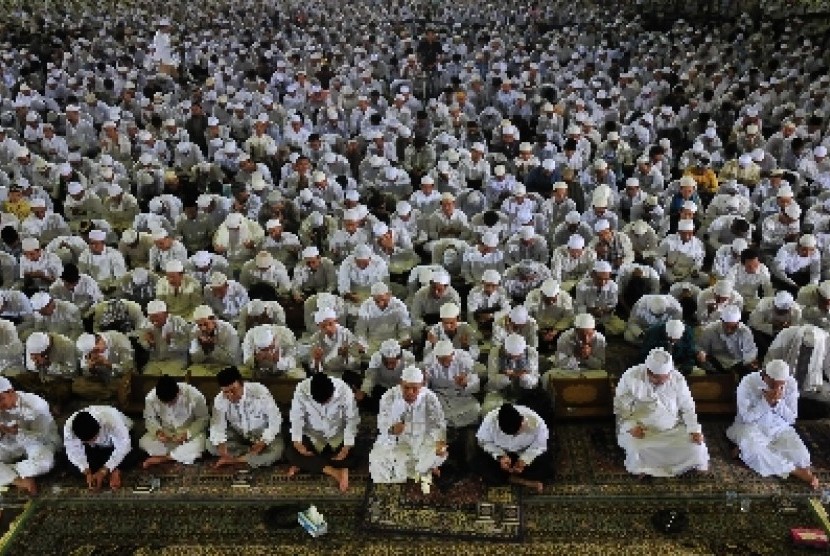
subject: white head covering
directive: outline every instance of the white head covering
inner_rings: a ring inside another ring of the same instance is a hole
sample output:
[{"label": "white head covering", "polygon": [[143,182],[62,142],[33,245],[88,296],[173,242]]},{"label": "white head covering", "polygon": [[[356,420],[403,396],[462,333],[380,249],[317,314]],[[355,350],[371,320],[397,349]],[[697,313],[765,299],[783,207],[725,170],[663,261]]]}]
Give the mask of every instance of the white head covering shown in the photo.
[{"label": "white head covering", "polygon": [[167,311],[167,307],[165,302],[162,300],[154,299],[149,301],[147,305],[147,315],[154,314],[163,313]]},{"label": "white head covering", "polygon": [[735,305],[727,305],[721,310],[721,314],[720,316],[722,321],[728,323],[736,323],[740,322],[741,316],[741,312],[739,308]]},{"label": "white head covering", "polygon": [[211,307],[206,305],[198,305],[194,310],[192,317],[193,322],[214,317],[214,313]]},{"label": "white head covering", "polygon": [[31,297],[30,302],[31,306],[34,311],[40,311],[49,304],[52,298],[50,294],[46,292],[37,292]]},{"label": "white head covering", "polygon": [[422,384],[424,381],[424,375],[421,369],[415,366],[409,366],[403,369],[401,377],[402,382],[411,383],[415,383]]},{"label": "white head covering", "polygon": [[39,354],[45,352],[48,348],[50,343],[48,334],[44,332],[34,332],[27,338],[26,345],[26,349],[29,354]]},{"label": "white head covering", "polygon": [[649,354],[646,359],[645,365],[651,372],[657,375],[665,375],[671,372],[674,366],[671,354],[662,348],[654,348]]},{"label": "white head covering", "polygon": [[85,333],[79,336],[76,342],[76,346],[79,352],[83,354],[87,354],[91,352],[94,348],[97,341],[97,337],[93,334]]},{"label": "white head covering", "polygon": [[595,329],[595,320],[593,316],[587,313],[582,313],[575,316],[574,327],[578,329]]},{"label": "white head covering", "polygon": [[523,336],[513,333],[508,335],[504,342],[504,348],[507,353],[511,355],[519,355],[523,353],[527,346],[526,341]]},{"label": "white head covering", "polygon": [[389,358],[396,358],[400,355],[402,350],[400,345],[398,341],[394,339],[387,339],[380,344],[379,351],[382,357]]},{"label": "white head covering", "polygon": [[685,326],[683,322],[679,320],[674,319],[667,321],[665,327],[667,335],[671,338],[676,340],[681,338],[683,335],[685,330]]},{"label": "white head covering", "polygon": [[327,320],[332,319],[336,319],[337,315],[333,309],[328,307],[325,307],[318,310],[315,314],[314,318],[316,324],[320,324]]},{"label": "white head covering", "polygon": [[767,363],[764,369],[766,375],[772,379],[778,381],[785,381],[790,375],[790,369],[788,364],[784,361],[779,359],[775,359]]},{"label": "white head covering", "polygon": [[523,325],[527,323],[528,319],[528,311],[524,305],[517,305],[510,310],[509,315],[510,320],[514,323],[518,325]]},{"label": "white head covering", "polygon": [[439,340],[435,345],[433,350],[433,354],[437,357],[444,357],[452,355],[454,352],[454,348],[452,342],[448,340]]},{"label": "white head covering", "polygon": [[274,335],[272,329],[266,326],[258,327],[253,330],[252,340],[256,349],[264,349],[272,345],[274,339]]}]

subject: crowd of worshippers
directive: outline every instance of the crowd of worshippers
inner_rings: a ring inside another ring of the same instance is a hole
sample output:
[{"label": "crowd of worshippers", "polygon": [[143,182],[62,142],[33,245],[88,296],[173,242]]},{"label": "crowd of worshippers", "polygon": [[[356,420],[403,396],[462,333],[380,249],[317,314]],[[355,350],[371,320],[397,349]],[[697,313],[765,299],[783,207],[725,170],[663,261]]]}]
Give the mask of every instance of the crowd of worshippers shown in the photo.
[{"label": "crowd of worshippers", "polygon": [[[49,471],[60,449],[93,489],[122,486],[121,470],[134,465],[191,464],[210,453],[213,465],[262,467],[286,458],[290,473],[323,473],[348,490],[349,469],[368,460],[373,481],[446,485],[468,465],[490,483],[514,482],[538,491],[554,476],[550,379],[605,373],[607,341],[630,345],[638,353],[619,381],[613,407],[628,472],[663,477],[707,468],[709,458],[685,375],[730,372],[739,376],[738,415],[729,433],[743,461],[762,475],[795,476],[817,487],[806,448],[792,428],[798,412],[826,415],[830,311],[830,180],[827,51],[807,37],[796,20],[784,28],[742,17],[703,29],[679,22],[668,30],[650,31],[638,20],[572,7],[565,25],[556,7],[506,2],[484,7],[352,2],[330,17],[325,5],[271,11],[210,9],[194,14],[196,27],[135,8],[109,18],[90,12],[54,31],[57,19],[10,13],[20,27],[50,40],[0,44],[0,455],[0,482],[36,492],[35,478]],[[159,377],[146,399],[144,436],[130,436],[131,421],[113,405],[124,375]],[[265,383],[280,375],[297,381],[287,425]],[[209,413],[205,397],[185,377],[215,377],[221,389]],[[377,417],[377,440],[361,448],[357,432],[361,415]],[[72,410],[61,439],[53,417]],[[411,23],[428,13],[436,27]]]}]

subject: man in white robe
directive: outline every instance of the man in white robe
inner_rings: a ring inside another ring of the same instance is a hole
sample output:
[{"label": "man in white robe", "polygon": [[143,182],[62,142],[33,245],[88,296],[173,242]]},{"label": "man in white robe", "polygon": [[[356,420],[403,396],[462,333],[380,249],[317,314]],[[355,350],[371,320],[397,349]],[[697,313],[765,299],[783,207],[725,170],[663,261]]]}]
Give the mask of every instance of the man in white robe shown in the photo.
[{"label": "man in white robe", "polygon": [[139,441],[139,446],[150,456],[143,463],[144,468],[172,461],[189,465],[194,463],[205,452],[206,438],[205,433],[209,419],[209,414],[204,396],[193,386],[182,382],[178,384],[172,376],[164,375],[158,379],[156,386],[145,398],[144,418],[147,431]]},{"label": "man in white robe", "polygon": [[675,369],[671,355],[662,348],[655,348],[648,356],[645,363],[628,369],[622,376],[617,386],[614,401],[614,412],[617,418],[618,443],[626,451],[625,466],[628,472],[641,476],[672,477],[691,470],[708,471],[709,454],[697,419],[694,402],[685,379],[681,373]]},{"label": "man in white robe", "polygon": [[0,376],[0,434],[0,486],[13,485],[31,495],[38,493],[35,478],[50,471],[54,464],[54,453],[61,443],[57,428],[46,401],[34,394],[23,392],[17,392],[7,378]]},{"label": "man in white robe", "polygon": [[444,339],[437,342],[434,347],[431,354],[424,363],[428,386],[439,398],[449,427],[466,427],[475,423],[478,419],[481,409],[478,401],[475,396],[479,392],[480,384],[480,379],[473,367],[474,362],[470,355],[462,349],[455,348],[450,340]]},{"label": "man in white robe", "polygon": [[810,468],[810,454],[793,427],[798,415],[798,387],[795,379],[790,373],[789,365],[779,358],[767,363],[762,371],[757,371],[744,377],[738,386],[737,393],[738,412],[734,423],[727,431],[727,436],[738,446],[739,456],[744,463],[763,477],[776,476],[785,478],[791,475],[807,483],[814,489],[819,488],[819,481]]},{"label": "man in white robe", "polygon": [[434,475],[440,476],[440,468],[448,456],[446,441],[446,422],[440,401],[436,394],[426,387],[424,374],[418,367],[410,366],[403,370],[400,384],[388,390],[381,399],[378,420],[379,435],[369,455],[370,474],[375,483],[401,483],[410,478],[417,480],[425,492],[429,493]]}]

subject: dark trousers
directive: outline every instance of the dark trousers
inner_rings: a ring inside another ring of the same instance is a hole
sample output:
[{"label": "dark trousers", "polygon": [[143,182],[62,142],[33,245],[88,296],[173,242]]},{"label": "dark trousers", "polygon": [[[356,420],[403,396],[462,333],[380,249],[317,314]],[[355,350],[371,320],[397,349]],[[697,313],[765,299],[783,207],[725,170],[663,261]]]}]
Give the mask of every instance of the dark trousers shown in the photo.
[{"label": "dark trousers", "polygon": [[308,437],[304,435],[302,440],[303,444],[313,455],[307,456],[300,454],[294,446],[293,442],[288,445],[286,451],[286,458],[291,465],[298,467],[303,471],[315,474],[321,474],[324,467],[329,466],[336,468],[353,468],[359,460],[359,449],[357,445],[351,448],[347,457],[342,460],[335,460],[333,459],[340,450],[342,446],[338,446],[333,448],[327,445],[322,451],[318,451]]},{"label": "dark trousers", "polygon": [[[501,468],[499,461],[479,447],[473,465],[475,472],[481,476],[487,485],[493,486],[506,485],[512,475]],[[548,451],[536,457],[524,470],[518,477],[526,480],[537,481],[545,483],[551,481],[555,475],[549,449]],[[518,454],[508,453],[513,465],[520,459]]]},{"label": "dark trousers", "polygon": [[[85,445],[85,449],[89,470],[94,473],[103,467],[110,458],[114,450],[112,447],[104,447]],[[136,440],[131,433],[131,440],[132,446],[130,451],[116,468],[122,471],[126,471],[135,468],[146,458],[146,454],[137,447]]]},{"label": "dark trousers", "polygon": [[359,409],[364,412],[373,415],[377,415],[379,412],[379,407],[380,399],[387,389],[381,386],[377,385],[372,389],[372,392],[366,395],[362,400],[358,402]]}]

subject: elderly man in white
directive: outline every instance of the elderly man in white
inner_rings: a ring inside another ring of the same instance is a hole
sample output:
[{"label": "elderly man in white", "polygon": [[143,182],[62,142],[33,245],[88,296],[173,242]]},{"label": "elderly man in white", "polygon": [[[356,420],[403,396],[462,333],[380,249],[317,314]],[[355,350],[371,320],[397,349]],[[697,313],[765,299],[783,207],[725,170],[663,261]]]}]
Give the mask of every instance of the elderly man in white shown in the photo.
[{"label": "elderly man in white", "polygon": [[217,374],[217,379],[220,389],[214,400],[207,447],[210,454],[220,457],[213,467],[247,465],[252,468],[271,465],[283,456],[284,442],[280,436],[282,416],[276,403],[268,388],[261,384],[253,382],[244,382],[237,367],[226,367]]},{"label": "elderly man in white", "polygon": [[624,334],[624,339],[628,342],[638,345],[642,344],[646,331],[653,326],[675,319],[682,320],[682,309],[678,301],[669,294],[649,294],[641,297],[634,303]]},{"label": "elderly man in white", "polygon": [[38,493],[35,478],[44,474],[51,470],[54,464],[54,455],[61,443],[57,428],[46,401],[35,394],[16,391],[7,378],[0,376],[0,446],[0,486],[12,485],[32,495]]},{"label": "elderly man in white", "polygon": [[139,439],[139,445],[149,456],[143,463],[144,468],[172,461],[188,465],[192,464],[204,454],[206,443],[206,429],[210,418],[204,396],[193,386],[183,382],[177,382],[172,376],[164,375],[159,378],[154,389],[147,394],[143,413],[147,432]]},{"label": "elderly man in white", "polygon": [[387,263],[380,257],[374,254],[369,246],[365,243],[361,243],[354,249],[352,253],[343,260],[338,271],[338,291],[347,303],[347,312],[352,320],[356,320],[362,302],[370,297],[371,288],[373,284],[389,282],[389,275]]},{"label": "elderly man in white", "polygon": [[511,332],[505,339],[502,345],[494,347],[489,354],[488,363],[488,392],[483,403],[483,412],[488,413],[502,404],[505,400],[516,401],[523,398],[538,386],[540,377],[539,372],[539,359],[537,350],[528,345],[524,337]]},{"label": "elderly man in white", "polygon": [[810,454],[793,427],[798,415],[798,386],[795,378],[791,375],[789,365],[782,360],[776,359],[767,363],[764,369],[749,374],[742,379],[737,390],[738,411],[734,424],[726,430],[728,438],[738,445],[740,460],[763,477],[774,476],[785,478],[791,475],[805,482],[814,489],[819,488],[819,481],[810,468]]},{"label": "elderly man in white", "polygon": [[296,475],[300,470],[318,474],[325,474],[336,481],[341,492],[347,491],[349,486],[349,468],[354,466],[358,458],[355,450],[356,434],[360,418],[356,401],[351,388],[342,380],[330,377],[322,373],[317,373],[298,384],[294,392],[289,417],[292,444],[288,447],[286,455],[291,465],[287,473],[289,477]]},{"label": "elderly man in white", "polygon": [[480,384],[480,379],[473,366],[474,362],[471,356],[465,350],[455,348],[450,340],[445,339],[437,342],[433,348],[430,356],[425,359],[424,366],[428,386],[435,392],[441,402],[448,426],[453,428],[464,427],[474,424],[478,419],[481,409],[478,401],[474,396],[479,392]]},{"label": "elderly man in white", "polygon": [[622,376],[617,386],[614,401],[614,410],[617,420],[618,443],[626,451],[625,466],[627,471],[638,476],[672,477],[693,470],[704,472],[708,470],[709,455],[696,415],[694,401],[683,375],[675,369],[671,355],[662,348],[655,348],[648,356],[645,363],[630,368]]},{"label": "elderly man in white", "polygon": [[372,480],[377,483],[401,483],[412,477],[421,484],[421,489],[428,493],[432,485],[433,475],[440,476],[440,468],[448,456],[446,441],[446,421],[438,396],[426,387],[424,373],[416,367],[410,366],[402,372],[400,384],[388,390],[381,398],[379,415],[377,420],[379,435],[369,456],[369,466]]},{"label": "elderly man in white", "polygon": [[393,338],[408,346],[410,342],[411,320],[408,308],[405,303],[398,298],[393,296],[387,284],[383,282],[376,282],[371,285],[370,293],[371,297],[362,302],[357,313],[357,321],[354,334],[369,347],[368,352],[374,352],[383,341],[388,338]]},{"label": "elderly man in white", "polygon": [[296,339],[292,331],[284,326],[273,324],[261,324],[250,329],[246,334],[242,343],[243,365],[252,372],[252,376],[257,377],[265,375],[283,375],[297,379],[305,378],[305,372],[298,367],[295,355],[296,351]]}]

